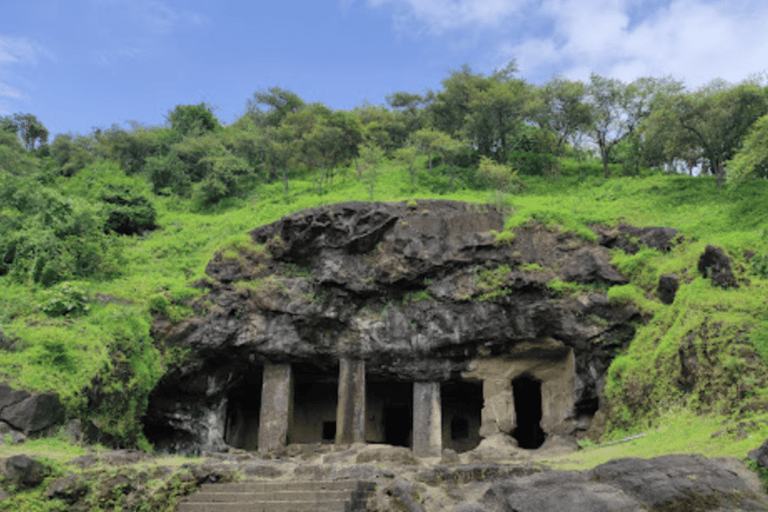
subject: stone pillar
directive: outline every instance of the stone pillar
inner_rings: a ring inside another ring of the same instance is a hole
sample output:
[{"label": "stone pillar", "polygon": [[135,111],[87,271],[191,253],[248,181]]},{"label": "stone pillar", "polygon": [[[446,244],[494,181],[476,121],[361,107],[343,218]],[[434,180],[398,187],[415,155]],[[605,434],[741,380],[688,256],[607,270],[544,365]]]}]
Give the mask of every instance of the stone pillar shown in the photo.
[{"label": "stone pillar", "polygon": [[514,429],[516,422],[516,418],[514,406],[514,398],[511,380],[507,378],[492,378],[483,381],[483,393],[484,403],[481,412],[481,419],[480,436],[486,438],[499,433],[509,433]]},{"label": "stone pillar", "polygon": [[342,358],[340,364],[338,387],[338,394],[335,444],[350,444],[356,442],[365,442],[365,402],[366,398],[365,381],[365,361]]},{"label": "stone pillar", "polygon": [[575,399],[575,359],[572,349],[566,357],[553,368],[552,375],[544,375],[542,379],[542,418],[541,425],[544,432],[564,435],[568,429],[568,420],[573,419]]},{"label": "stone pillar", "polygon": [[413,389],[413,451],[418,456],[440,456],[442,452],[442,430],[440,382],[415,382]]},{"label": "stone pillar", "polygon": [[258,451],[265,452],[275,450],[283,447],[287,444],[293,401],[292,369],[290,364],[268,364],[264,366],[261,405],[259,422]]}]

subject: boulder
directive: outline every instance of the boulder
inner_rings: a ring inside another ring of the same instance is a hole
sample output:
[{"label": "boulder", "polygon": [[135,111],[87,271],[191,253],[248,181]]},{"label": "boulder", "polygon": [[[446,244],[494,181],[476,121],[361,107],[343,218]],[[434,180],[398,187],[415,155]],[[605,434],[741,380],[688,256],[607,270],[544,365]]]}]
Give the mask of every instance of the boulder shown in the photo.
[{"label": "boulder", "polygon": [[6,474],[6,478],[16,485],[23,488],[35,487],[41,484],[45,477],[46,472],[45,467],[42,463],[22,454],[10,457],[5,462]]},{"label": "boulder", "polygon": [[637,227],[625,224],[620,224],[612,227],[606,226],[592,226],[592,230],[598,235],[598,241],[600,245],[609,248],[618,248],[629,254],[635,254],[644,246],[650,248],[658,249],[665,252],[670,250],[678,233],[677,229],[666,227]]},{"label": "boulder", "polygon": [[707,245],[704,252],[699,259],[698,264],[698,270],[702,277],[710,278],[713,283],[723,288],[737,287],[737,284],[730,265],[730,259],[721,248],[711,245]]},{"label": "boulder", "polygon": [[760,468],[768,469],[768,438],[759,447],[753,450],[748,453],[749,458],[757,464]]},{"label": "boulder", "polygon": [[673,303],[677,291],[679,287],[679,280],[676,274],[664,274],[660,276],[658,286],[657,288],[659,297],[662,303],[669,305]]},{"label": "boulder", "polygon": [[514,510],[518,512],[531,512],[545,510],[566,510],[573,512],[676,510],[691,512],[738,510],[746,512],[768,511],[768,500],[762,492],[747,481],[738,469],[738,461],[732,460],[708,459],[699,455],[670,455],[649,459],[625,458],[613,460],[587,471],[554,471],[503,480],[492,484],[480,503],[490,509]]},{"label": "boulder", "polygon": [[53,393],[37,393],[3,408],[0,412],[0,419],[6,422],[14,428],[21,431],[26,435],[35,434],[55,425],[63,423],[65,416],[65,411],[57,395]]}]

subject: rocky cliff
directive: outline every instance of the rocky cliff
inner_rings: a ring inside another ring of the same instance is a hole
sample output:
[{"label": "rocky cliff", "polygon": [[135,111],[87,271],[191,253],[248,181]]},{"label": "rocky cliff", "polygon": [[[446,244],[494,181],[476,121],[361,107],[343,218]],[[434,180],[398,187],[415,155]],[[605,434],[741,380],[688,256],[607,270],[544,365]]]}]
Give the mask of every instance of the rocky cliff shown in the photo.
[{"label": "rocky cliff", "polygon": [[570,353],[575,371],[572,406],[558,424],[559,434],[572,434],[585,429],[600,406],[601,385],[612,358],[631,340],[639,316],[632,306],[609,303],[605,295],[609,287],[627,282],[610,264],[609,246],[635,252],[640,244],[668,248],[676,231],[664,228],[595,228],[597,243],[534,222],[504,233],[504,214],[491,206],[432,200],[395,203],[345,203],[298,212],[250,232],[250,240],[219,250],[206,268],[209,277],[197,283],[207,294],[194,304],[198,315],[177,325],[157,317],[154,335],[185,350],[183,361],[166,375],[153,392],[145,424],[148,438],[162,450],[190,452],[223,448],[225,440],[227,398],[266,362],[291,363],[319,376],[336,374],[340,358],[364,360],[367,377],[385,382],[450,381],[477,375],[484,360],[560,360]]}]

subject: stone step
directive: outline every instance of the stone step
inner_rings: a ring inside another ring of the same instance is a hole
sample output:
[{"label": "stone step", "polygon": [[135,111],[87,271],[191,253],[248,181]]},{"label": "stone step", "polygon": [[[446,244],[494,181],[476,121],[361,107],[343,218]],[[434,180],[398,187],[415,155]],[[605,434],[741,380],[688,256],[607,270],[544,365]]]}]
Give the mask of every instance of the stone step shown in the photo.
[{"label": "stone step", "polygon": [[202,491],[189,496],[189,502],[239,502],[252,501],[256,502],[267,501],[341,501],[350,499],[351,491],[288,491],[266,492],[224,492]]},{"label": "stone step", "polygon": [[177,508],[177,512],[325,512],[350,512],[364,509],[365,501],[373,493],[375,486],[370,482],[347,480],[343,481],[325,481],[241,482],[221,484],[203,484],[200,491],[187,497]]},{"label": "stone step", "polygon": [[177,509],[177,512],[350,512],[352,509],[348,501],[323,502],[319,503],[312,501],[300,501],[290,502],[278,501],[276,502],[246,503],[191,503],[185,502],[180,504]]},{"label": "stone step", "polygon": [[341,491],[366,490],[372,490],[372,484],[365,482],[359,482],[354,480],[322,481],[284,481],[280,482],[270,481],[259,481],[224,483],[206,483],[201,486],[201,492],[211,491],[216,492],[269,492],[292,491],[312,491],[337,490]]}]

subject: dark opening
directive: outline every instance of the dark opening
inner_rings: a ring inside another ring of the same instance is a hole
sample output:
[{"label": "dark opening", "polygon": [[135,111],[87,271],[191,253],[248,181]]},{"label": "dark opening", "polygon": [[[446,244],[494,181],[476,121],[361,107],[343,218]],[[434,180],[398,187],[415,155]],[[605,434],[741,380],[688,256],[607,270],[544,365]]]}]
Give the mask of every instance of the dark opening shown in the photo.
[{"label": "dark opening", "polygon": [[481,414],[484,401],[482,387],[482,383],[478,382],[458,380],[454,380],[441,383],[441,396],[444,448],[449,448],[459,453],[465,452],[476,448],[481,440],[479,433],[481,422]]},{"label": "dark opening", "polygon": [[322,425],[322,439],[325,441],[334,441],[336,434],[336,421],[324,421]]},{"label": "dark opening", "polygon": [[400,446],[409,447],[412,428],[412,421],[411,408],[406,405],[390,405],[385,407],[383,412],[385,443],[395,446]]},{"label": "dark opening", "polygon": [[451,421],[451,440],[458,440],[465,439],[469,437],[469,423],[466,418],[456,416]]},{"label": "dark opening", "polygon": [[541,382],[528,375],[524,375],[512,381],[517,426],[511,435],[518,441],[520,447],[526,449],[538,449],[543,443],[546,436],[540,424],[542,417],[542,407]]},{"label": "dark opening", "polygon": [[413,383],[409,382],[375,380],[371,379],[366,385],[367,416],[366,437],[367,442],[385,443],[395,446],[410,447],[412,441],[413,411]]},{"label": "dark opening", "polygon": [[258,368],[248,372],[229,393],[227,399],[227,408],[224,437],[225,442],[229,445],[240,449],[253,450],[257,449],[261,400],[262,376],[262,369]]}]

